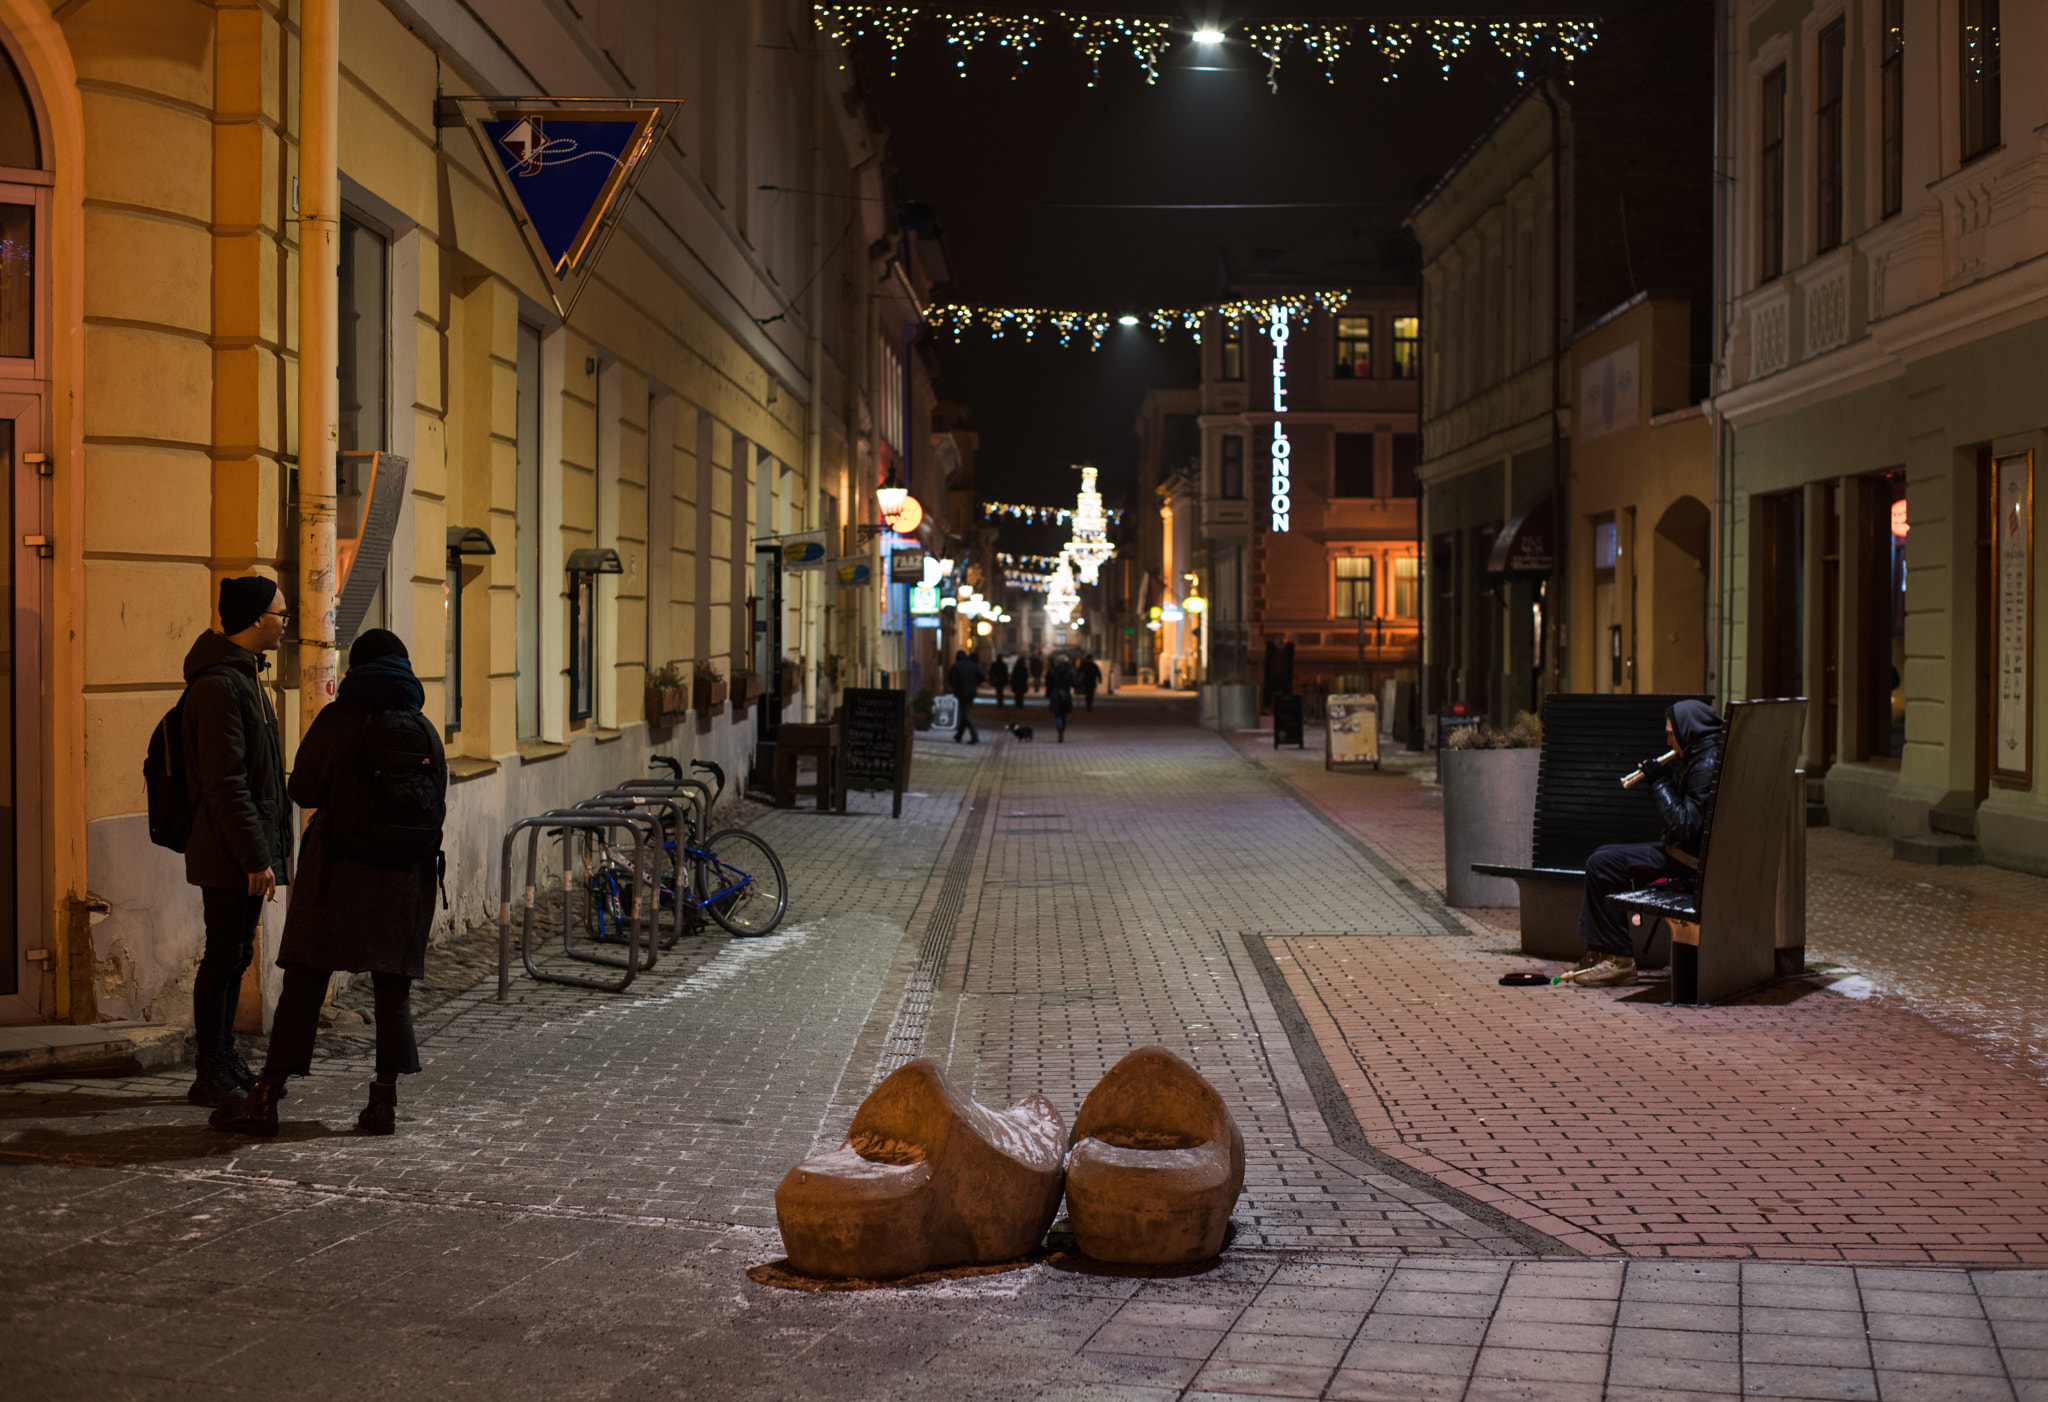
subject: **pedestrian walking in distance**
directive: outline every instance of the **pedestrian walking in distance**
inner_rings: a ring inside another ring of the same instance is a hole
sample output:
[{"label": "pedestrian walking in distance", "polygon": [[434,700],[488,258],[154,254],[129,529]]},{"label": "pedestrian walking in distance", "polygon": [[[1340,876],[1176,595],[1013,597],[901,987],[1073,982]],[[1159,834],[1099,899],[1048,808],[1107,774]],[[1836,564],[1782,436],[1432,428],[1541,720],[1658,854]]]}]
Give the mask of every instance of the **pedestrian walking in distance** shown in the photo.
[{"label": "pedestrian walking in distance", "polygon": [[1045,686],[1048,704],[1054,717],[1058,742],[1063,743],[1067,720],[1073,709],[1073,696],[1077,678],[1076,672],[1064,654],[1058,654],[1047,674]]},{"label": "pedestrian walking in distance", "polygon": [[1012,661],[1010,669],[1010,686],[1017,706],[1021,709],[1026,696],[1030,677],[1025,658],[1021,653]]},{"label": "pedestrian walking in distance", "polygon": [[956,659],[948,673],[948,686],[956,700],[957,719],[954,739],[957,744],[964,733],[968,738],[967,743],[978,744],[978,735],[972,719],[970,709],[983,679],[979,664],[962,649],[956,653]]},{"label": "pedestrian walking in distance", "polygon": [[988,679],[994,691],[995,703],[1000,710],[1004,702],[1004,695],[1009,683],[1009,668],[999,653],[995,658],[988,672]]},{"label": "pedestrian walking in distance", "polygon": [[186,683],[180,725],[191,826],[183,848],[187,882],[201,888],[205,942],[192,993],[197,1072],[187,1098],[193,1104],[215,1107],[232,1103],[253,1084],[253,1077],[234,1049],[233,1028],[243,975],[251,963],[262,907],[286,881],[292,824],[276,718],[260,678],[290,619],[275,582],[259,576],[224,578],[219,587],[220,631],[203,632],[190,649],[182,667]]},{"label": "pedestrian walking in distance", "polygon": [[1092,713],[1094,695],[1103,678],[1102,670],[1090,654],[1085,655],[1077,671],[1077,686],[1083,698],[1086,710]]},{"label": "pedestrian walking in distance", "polygon": [[1034,644],[1034,651],[1028,660],[1030,683],[1033,690],[1041,690],[1041,679],[1045,671],[1044,659],[1038,653]]},{"label": "pedestrian walking in distance", "polygon": [[216,1111],[208,1123],[228,1132],[274,1137],[288,1077],[309,1075],[319,1012],[334,971],[370,972],[375,1006],[375,1076],[356,1126],[370,1135],[394,1132],[397,1076],[420,1071],[410,1005],[411,983],[421,975],[442,871],[441,840],[446,808],[447,768],[438,730],[421,712],[425,697],[400,638],[385,629],[360,634],[349,651],[349,669],[330,705],[315,719],[299,748],[289,787],[292,800],[315,813],[306,830],[278,957],[284,976],[263,1072],[248,1096]]}]

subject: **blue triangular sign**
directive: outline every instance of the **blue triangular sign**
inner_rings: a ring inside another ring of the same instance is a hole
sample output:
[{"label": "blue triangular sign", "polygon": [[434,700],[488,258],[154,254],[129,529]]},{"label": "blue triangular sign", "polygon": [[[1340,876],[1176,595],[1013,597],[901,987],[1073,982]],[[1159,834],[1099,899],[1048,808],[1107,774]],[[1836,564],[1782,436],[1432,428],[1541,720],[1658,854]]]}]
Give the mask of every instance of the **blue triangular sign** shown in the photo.
[{"label": "blue triangular sign", "polygon": [[608,100],[509,99],[458,99],[458,105],[515,216],[559,310],[565,317],[618,221],[679,103],[671,101],[624,105]]}]

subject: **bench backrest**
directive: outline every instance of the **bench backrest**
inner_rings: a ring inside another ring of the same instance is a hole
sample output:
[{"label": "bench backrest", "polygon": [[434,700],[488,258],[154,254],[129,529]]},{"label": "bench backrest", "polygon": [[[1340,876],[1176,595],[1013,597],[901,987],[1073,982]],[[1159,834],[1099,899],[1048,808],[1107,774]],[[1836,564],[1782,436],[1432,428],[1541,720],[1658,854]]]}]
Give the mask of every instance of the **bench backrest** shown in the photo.
[{"label": "bench backrest", "polygon": [[1656,841],[1662,834],[1657,805],[1646,785],[1624,790],[1618,781],[1644,759],[1665,752],[1664,718],[1670,706],[1683,699],[1712,699],[1686,695],[1552,694],[1542,704],[1543,746],[1539,764],[1532,845],[1533,867],[1580,869],[1595,848],[1610,843]]},{"label": "bench backrest", "polygon": [[1794,801],[1795,768],[1805,723],[1805,698],[1732,702],[1725,715],[1728,723],[1720,774],[1709,809],[1701,851],[1698,903],[1701,920],[1775,930],[1779,896],[1779,868],[1785,853],[1785,805]]}]

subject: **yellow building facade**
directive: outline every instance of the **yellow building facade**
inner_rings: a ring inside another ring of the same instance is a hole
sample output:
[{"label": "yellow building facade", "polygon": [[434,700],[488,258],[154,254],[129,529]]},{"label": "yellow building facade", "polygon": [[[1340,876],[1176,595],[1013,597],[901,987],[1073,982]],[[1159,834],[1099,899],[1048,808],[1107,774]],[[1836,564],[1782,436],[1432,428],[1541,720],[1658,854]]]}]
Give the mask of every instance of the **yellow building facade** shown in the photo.
[{"label": "yellow building facade", "polygon": [[[744,776],[760,717],[719,706],[667,727],[647,722],[642,694],[654,669],[792,676],[781,715],[808,719],[875,667],[876,591],[831,588],[832,573],[787,576],[778,655],[765,652],[771,580],[757,545],[794,532],[826,530],[831,555],[871,549],[882,383],[901,383],[908,338],[882,335],[885,295],[917,295],[875,268],[903,243],[877,185],[883,138],[801,4],[778,0],[683,0],[668,5],[340,2],[340,427],[332,449],[404,458],[408,474],[389,560],[365,621],[405,637],[452,759],[448,853],[456,922],[495,915],[498,838],[507,822],[645,772],[651,753],[712,758]],[[0,421],[12,417],[13,795],[15,938],[0,1020],[186,1020],[201,921],[179,857],[148,842],[141,765],[152,727],[179,696],[183,655],[213,617],[218,580],[245,572],[275,576],[298,612],[298,541],[299,263],[301,0],[0,0],[0,36],[15,79],[0,156],[0,217],[28,221],[31,270],[13,239],[0,322],[32,320],[31,353],[1,360]],[[572,315],[561,317],[469,130],[450,123],[448,99],[479,95],[684,100],[677,118]],[[302,724],[291,641],[273,670],[288,758]],[[615,551],[620,573],[579,578],[565,564],[579,548]],[[480,533],[494,554],[452,552],[462,533]]]}]

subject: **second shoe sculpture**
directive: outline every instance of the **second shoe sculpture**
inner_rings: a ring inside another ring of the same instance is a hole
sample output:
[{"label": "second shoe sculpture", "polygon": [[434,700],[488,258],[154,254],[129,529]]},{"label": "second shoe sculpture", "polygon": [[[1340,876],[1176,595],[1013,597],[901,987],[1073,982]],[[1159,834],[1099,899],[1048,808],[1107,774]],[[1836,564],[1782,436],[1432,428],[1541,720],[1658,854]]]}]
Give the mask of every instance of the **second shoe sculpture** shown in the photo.
[{"label": "second shoe sculpture", "polygon": [[1079,1250],[1107,1262],[1162,1265],[1191,1263],[1216,1256],[1223,1246],[1230,1215],[1244,1182],[1245,1158],[1242,1137],[1220,1096],[1194,1068],[1168,1050],[1153,1045],[1130,1052],[1091,1090],[1077,1117],[1067,1161],[1067,1212]]},{"label": "second shoe sculpture", "polygon": [[952,1085],[928,1058],[909,1062],[879,1084],[863,1102],[840,1149],[805,1160],[788,1172],[775,1193],[778,1221],[790,1265],[799,1272],[822,1277],[888,1279],[955,1265],[1007,1261],[1037,1249],[1057,1211],[1063,1190],[1062,1124],[1056,1109],[1035,1092],[1000,1113],[986,1108]]}]

